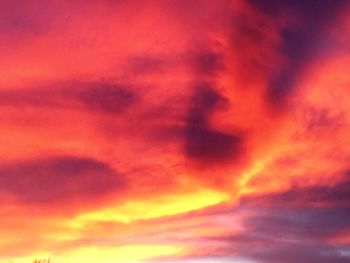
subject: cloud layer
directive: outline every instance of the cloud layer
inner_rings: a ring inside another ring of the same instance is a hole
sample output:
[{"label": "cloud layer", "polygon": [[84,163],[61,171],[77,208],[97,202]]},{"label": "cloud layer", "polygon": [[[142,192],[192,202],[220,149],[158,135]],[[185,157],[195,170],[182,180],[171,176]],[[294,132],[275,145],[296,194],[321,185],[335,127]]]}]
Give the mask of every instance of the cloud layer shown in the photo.
[{"label": "cloud layer", "polygon": [[346,71],[350,64],[349,47],[350,5],[344,1],[322,0],[318,1],[230,0],[94,1],[37,1],[18,0],[10,2],[0,1],[0,146],[0,261],[27,262],[35,258],[51,258],[56,262],[237,262],[348,262],[350,235],[349,193],[350,122],[349,77]]}]

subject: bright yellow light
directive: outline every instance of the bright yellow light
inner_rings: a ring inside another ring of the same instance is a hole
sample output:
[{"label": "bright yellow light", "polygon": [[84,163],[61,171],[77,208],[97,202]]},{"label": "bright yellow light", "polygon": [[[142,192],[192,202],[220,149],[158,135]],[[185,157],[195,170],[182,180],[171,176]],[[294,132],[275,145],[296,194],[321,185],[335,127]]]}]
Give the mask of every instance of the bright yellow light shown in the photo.
[{"label": "bright yellow light", "polygon": [[181,253],[182,249],[181,247],[164,245],[132,245],[128,246],[124,246],[115,248],[111,247],[107,248],[99,248],[95,247],[78,249],[72,254],[62,258],[63,259],[56,262],[59,263],[75,263],[79,262],[90,263],[97,263],[95,262],[104,263],[137,263],[149,259],[156,257],[165,256],[175,255]]},{"label": "bright yellow light", "polygon": [[140,201],[131,201],[114,208],[108,208],[80,215],[72,221],[72,226],[79,227],[79,226],[83,227],[87,223],[91,221],[112,221],[124,223],[130,223],[139,220],[151,219],[180,214],[196,210],[220,203],[229,199],[229,195],[225,193],[202,189],[194,193],[178,195],[173,195],[164,197],[154,198],[150,200]]},{"label": "bright yellow light", "polygon": [[262,172],[268,161],[256,161],[252,167],[251,167],[246,171],[243,174],[239,181],[240,189],[241,189],[240,192],[242,194],[246,194],[251,192],[252,190],[246,185],[249,183],[250,179],[261,172]]},{"label": "bright yellow light", "polygon": [[[177,255],[183,252],[183,248],[178,246],[162,245],[128,245],[130,246],[112,247],[86,247],[77,249],[72,252],[67,252],[63,255],[55,256],[51,255],[52,262],[59,263],[75,263],[79,262],[86,263],[140,263],[144,261],[152,258],[164,256]],[[31,262],[35,259],[47,259],[51,257],[46,254],[22,258],[18,258],[13,260],[14,263],[26,263]]]}]

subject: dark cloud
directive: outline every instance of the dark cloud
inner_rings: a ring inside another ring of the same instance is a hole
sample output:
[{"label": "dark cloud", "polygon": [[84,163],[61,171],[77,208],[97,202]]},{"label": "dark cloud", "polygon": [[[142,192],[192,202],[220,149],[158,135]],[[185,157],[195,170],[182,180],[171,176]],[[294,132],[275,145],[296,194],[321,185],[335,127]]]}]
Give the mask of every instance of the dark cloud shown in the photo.
[{"label": "dark cloud", "polygon": [[268,99],[273,103],[279,105],[283,105],[284,99],[288,96],[295,86],[300,74],[310,63],[312,59],[318,56],[323,46],[327,45],[327,40],[324,30],[334,19],[343,6],[346,4],[346,1],[338,0],[333,1],[329,0],[312,1],[312,0],[299,1],[289,0],[249,0],[250,3],[263,13],[275,19],[279,19],[283,16],[289,18],[293,17],[295,21],[288,23],[280,29],[280,33],[282,40],[282,44],[280,49],[281,53],[288,58],[288,64],[271,77],[270,87],[267,93]]},{"label": "dark cloud", "polygon": [[211,128],[208,120],[212,112],[228,104],[227,100],[223,97],[214,89],[207,85],[203,85],[196,88],[187,117],[185,131],[185,153],[188,158],[203,162],[222,162],[232,158],[241,153],[241,147],[242,139],[237,135],[228,134]]},{"label": "dark cloud", "polygon": [[93,159],[74,157],[56,157],[54,158],[37,160],[23,161],[16,162],[0,166],[0,192],[8,193],[25,202],[41,203],[44,202],[64,202],[73,200],[99,196],[121,188],[124,184],[122,177],[105,163]]},{"label": "dark cloud", "polygon": [[342,205],[337,207],[319,207],[307,208],[303,207],[287,208],[280,207],[272,209],[272,208],[256,209],[253,215],[245,220],[244,224],[246,232],[256,236],[262,237],[266,239],[281,240],[294,240],[299,242],[312,243],[322,242],[327,243],[328,238],[336,237],[350,230],[350,225],[349,221],[350,217],[350,208]]},{"label": "dark cloud", "polygon": [[244,229],[240,234],[232,236],[229,240],[231,244],[232,251],[241,251],[241,255],[259,262],[305,262],[309,263],[318,262],[349,262],[349,249],[344,245],[332,244],[329,240],[333,237],[340,236],[350,230],[350,211],[349,207],[305,208],[307,207],[289,208],[279,207],[274,209],[269,208],[252,210],[252,214],[245,220],[243,225]]},{"label": "dark cloud", "polygon": [[187,157],[191,158],[205,162],[223,162],[240,153],[241,138],[240,137],[213,130],[209,128],[201,126],[196,127],[196,126],[189,125],[186,130],[186,153]]},{"label": "dark cloud", "polygon": [[12,90],[0,90],[0,101],[2,106],[25,107],[41,107],[69,109],[83,110],[114,114],[123,112],[137,101],[138,97],[134,90],[129,87],[118,84],[105,82],[99,82],[84,83],[76,82],[70,82],[58,84],[54,84],[50,87],[46,87]]},{"label": "dark cloud", "polygon": [[226,217],[231,217],[233,221],[237,220],[237,212],[241,221],[241,230],[236,229],[231,233],[227,228],[227,236],[207,237],[208,243],[214,242],[216,249],[211,251],[208,247],[208,252],[203,256],[223,256],[232,258],[232,262],[238,256],[254,262],[269,263],[292,263],[296,262],[315,263],[325,263],[332,262],[341,263],[350,262],[350,241],[336,241],[348,236],[350,232],[350,173],[345,173],[344,180],[332,186],[315,186],[304,188],[296,188],[276,194],[267,194],[263,196],[249,196],[242,200],[238,206],[226,213]]},{"label": "dark cloud", "polygon": [[308,16],[308,20],[315,24],[324,23],[328,22],[327,14],[332,15],[333,11],[335,13],[338,7],[346,5],[346,2],[342,0],[319,0],[316,2],[312,0],[248,0],[248,2],[256,7],[263,12],[271,16],[281,15],[281,11],[284,10],[289,13],[295,13],[304,16]]},{"label": "dark cloud", "polygon": [[321,107],[307,107],[301,110],[301,115],[303,123],[306,128],[306,131],[315,133],[325,131],[330,131],[338,128],[342,126],[345,122],[345,113],[341,112],[333,113],[329,108]]},{"label": "dark cloud", "polygon": [[211,51],[206,51],[208,52],[203,52],[196,55],[195,60],[194,58],[195,63],[194,67],[197,69],[199,74],[210,75],[224,69],[223,57],[221,54]]},{"label": "dark cloud", "polygon": [[282,193],[256,197],[247,197],[245,201],[240,203],[240,208],[250,210],[248,217],[244,220],[243,224],[244,230],[238,235],[233,235],[230,239],[234,250],[244,251],[246,257],[257,260],[260,262],[305,262],[309,263],[318,262],[337,262],[341,263],[350,261],[349,246],[337,244],[330,241],[342,236],[350,232],[350,178],[348,172],[345,176],[345,180],[333,186],[316,186],[305,188],[295,188]]},{"label": "dark cloud", "polygon": [[100,111],[110,113],[118,113],[122,112],[132,104],[136,101],[136,96],[134,92],[127,88],[119,85],[111,84],[97,83],[99,84],[93,85],[86,89],[81,89],[76,95],[78,100],[85,104],[88,109]]},{"label": "dark cloud", "polygon": [[203,84],[195,87],[195,93],[192,98],[191,105],[191,109],[189,115],[189,120],[196,122],[205,122],[209,114],[216,110],[224,107],[228,105],[228,100],[224,97],[216,90],[211,86],[207,84]]},{"label": "dark cloud", "polygon": [[279,206],[283,205],[294,206],[298,206],[301,204],[305,206],[308,205],[310,206],[315,205],[334,205],[332,206],[346,205],[350,207],[350,171],[345,174],[345,179],[338,183],[332,186],[316,186],[304,188],[293,188],[287,191],[280,193],[270,194],[261,196],[244,198],[241,200],[242,204],[254,205],[267,206]]},{"label": "dark cloud", "polygon": [[[337,247],[321,245],[307,244],[303,244],[291,242],[266,242],[264,246],[260,247],[259,249],[253,248],[251,250],[251,258],[263,263],[293,263],[297,262],[304,263],[327,263],[331,262],[338,263],[344,263],[349,262],[349,257],[342,254],[342,249]],[[266,247],[270,247],[272,249],[266,249]],[[246,248],[247,250],[250,248]]]}]

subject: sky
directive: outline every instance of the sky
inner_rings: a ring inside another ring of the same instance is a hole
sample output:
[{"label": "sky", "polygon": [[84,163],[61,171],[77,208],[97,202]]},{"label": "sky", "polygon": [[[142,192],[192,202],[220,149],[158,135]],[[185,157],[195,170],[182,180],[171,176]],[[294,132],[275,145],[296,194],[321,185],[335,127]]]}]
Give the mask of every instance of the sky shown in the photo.
[{"label": "sky", "polygon": [[350,2],[345,0],[49,0],[0,0],[0,263],[24,263],[48,259],[53,263],[228,263],[345,263],[350,261],[350,68]]}]

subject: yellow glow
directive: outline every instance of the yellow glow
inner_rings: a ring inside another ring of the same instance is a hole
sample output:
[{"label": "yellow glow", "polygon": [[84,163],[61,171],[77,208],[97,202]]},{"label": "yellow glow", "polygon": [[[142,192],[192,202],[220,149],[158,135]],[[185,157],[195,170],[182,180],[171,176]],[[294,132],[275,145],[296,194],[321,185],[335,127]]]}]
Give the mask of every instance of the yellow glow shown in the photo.
[{"label": "yellow glow", "polygon": [[252,167],[251,167],[246,171],[243,174],[239,181],[240,189],[241,189],[240,192],[242,194],[250,193],[252,191],[247,185],[251,178],[258,174],[263,170],[265,166],[268,161],[256,161]]},{"label": "yellow glow", "polygon": [[[93,247],[87,247],[74,250],[74,252],[69,252],[59,256],[51,256],[53,262],[58,263],[75,263],[79,262],[86,263],[133,263],[140,263],[148,259],[157,257],[174,255],[179,254],[183,252],[183,248],[178,246],[162,245],[129,245],[131,246],[111,247],[105,247],[101,248]],[[46,253],[45,255],[35,256],[23,258],[19,258],[14,261],[14,263],[26,263],[31,262],[35,259],[48,259],[49,257]]]},{"label": "yellow glow", "polygon": [[140,220],[158,218],[164,216],[168,216],[175,215],[203,208],[220,203],[229,199],[229,195],[225,193],[208,190],[200,190],[196,192],[188,194],[167,196],[145,201],[131,201],[117,207],[104,209],[97,211],[95,211],[80,215],[72,221],[73,226],[83,226],[90,221],[114,221],[124,223],[128,223]]},{"label": "yellow glow", "polygon": [[162,245],[134,245],[130,246],[125,246],[116,248],[86,248],[76,251],[77,255],[72,255],[72,257],[65,258],[64,261],[66,263],[75,262],[94,263],[98,262],[100,263],[133,262],[139,262],[148,259],[161,256],[166,256],[178,254],[182,251],[181,247]]}]

